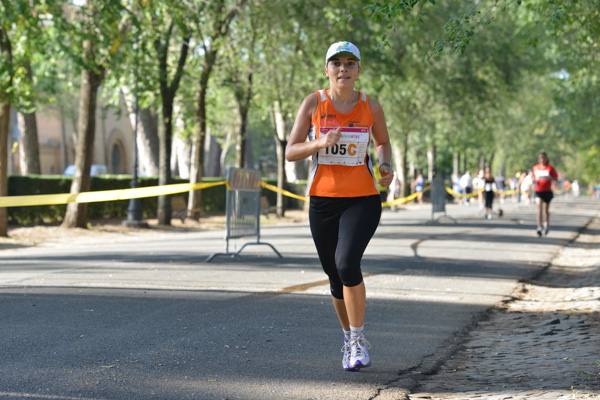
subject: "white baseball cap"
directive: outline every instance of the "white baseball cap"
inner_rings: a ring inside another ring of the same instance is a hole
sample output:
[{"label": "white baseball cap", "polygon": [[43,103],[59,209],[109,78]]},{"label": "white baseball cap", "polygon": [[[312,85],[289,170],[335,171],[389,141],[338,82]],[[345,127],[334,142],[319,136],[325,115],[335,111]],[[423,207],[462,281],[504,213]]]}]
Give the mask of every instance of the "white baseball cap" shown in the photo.
[{"label": "white baseball cap", "polygon": [[325,66],[329,60],[336,55],[342,53],[347,53],[352,55],[357,58],[358,61],[361,62],[361,58],[359,49],[353,44],[349,42],[343,41],[334,43],[330,46],[327,52]]}]

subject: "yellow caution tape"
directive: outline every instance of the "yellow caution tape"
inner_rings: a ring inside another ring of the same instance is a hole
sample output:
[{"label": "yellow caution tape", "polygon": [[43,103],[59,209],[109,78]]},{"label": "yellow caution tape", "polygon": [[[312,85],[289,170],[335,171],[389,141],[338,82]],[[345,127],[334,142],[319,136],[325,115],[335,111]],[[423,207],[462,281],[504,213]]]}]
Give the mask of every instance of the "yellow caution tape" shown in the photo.
[{"label": "yellow caution tape", "polygon": [[[383,202],[382,205],[384,207],[394,206],[406,203],[413,200],[417,198],[420,192],[416,192],[408,196],[396,199],[390,202]],[[430,184],[423,189],[423,193],[430,189],[431,188]]]},{"label": "yellow caution tape", "polygon": [[[451,195],[456,197],[460,197],[464,196],[460,193],[456,192],[447,186],[445,186],[447,192]],[[483,189],[480,189],[477,191],[466,195],[467,198],[475,197],[476,196],[480,193],[483,192]]]},{"label": "yellow caution tape", "polygon": [[[124,200],[182,193],[194,190],[199,190],[221,185],[225,185],[230,189],[229,185],[227,181],[219,181],[211,183],[185,183],[159,186],[101,191],[77,193],[73,194],[68,193],[56,194],[13,196],[0,197],[0,207],[12,207],[54,205],[72,203],[86,203],[107,201]],[[281,193],[289,197],[304,201],[308,201],[308,197],[301,196],[288,191],[280,189],[263,181],[260,185],[266,189]],[[414,200],[418,195],[418,191],[408,196],[396,199],[390,202],[382,202],[382,206],[386,207],[398,205]],[[446,191],[452,195],[460,198],[463,195],[454,191],[446,186]],[[474,193],[468,194],[467,197],[475,197],[481,190]],[[518,192],[518,188],[517,190],[503,192],[508,195]],[[425,192],[432,187],[427,185],[422,192]]]},{"label": "yellow caution tape", "polygon": [[382,207],[387,207],[399,205],[415,199],[418,196],[418,192],[405,197],[396,199],[390,202],[382,202]]},{"label": "yellow caution tape", "polygon": [[[500,194],[504,193],[504,195],[510,195],[515,194],[520,192],[519,188],[514,190],[508,190],[503,192],[499,190],[494,190],[494,192]],[[457,197],[462,197],[462,193],[459,193],[446,186],[446,191],[451,195]],[[478,195],[481,191],[482,193],[484,189],[481,189],[473,193],[467,194],[467,198],[473,197]]]},{"label": "yellow caution tape", "polygon": [[[273,185],[268,184],[265,182],[261,182],[262,186],[263,187],[272,191],[281,193],[286,196],[298,199],[304,201],[309,201],[308,197],[304,197],[290,192],[286,190],[279,189],[279,188]],[[404,204],[405,203],[415,199],[418,195],[418,191],[406,197],[396,199],[391,202],[382,202],[382,207],[388,207],[394,205]],[[424,192],[430,189],[430,186],[426,186],[423,191]]]},{"label": "yellow caution tape", "polygon": [[300,196],[286,190],[280,189],[277,187],[273,185],[267,184],[265,181],[261,182],[262,187],[263,187],[272,191],[278,192],[283,194],[289,197],[295,198],[304,201],[308,201],[307,197]]},{"label": "yellow caution tape", "polygon": [[122,189],[90,192],[86,192],[71,194],[67,193],[63,194],[32,195],[22,196],[12,196],[0,197],[0,207],[11,207],[30,206],[51,205],[71,203],[86,203],[106,201],[123,200],[159,196],[186,192],[194,190],[200,190],[225,184],[225,180],[211,183],[187,183],[128,189]]}]

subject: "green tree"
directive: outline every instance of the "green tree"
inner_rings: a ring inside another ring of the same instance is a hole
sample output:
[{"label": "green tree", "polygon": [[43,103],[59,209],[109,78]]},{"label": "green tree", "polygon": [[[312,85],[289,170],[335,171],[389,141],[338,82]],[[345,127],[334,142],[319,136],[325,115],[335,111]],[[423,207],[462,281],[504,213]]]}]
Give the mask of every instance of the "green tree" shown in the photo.
[{"label": "green tree", "polygon": [[[199,183],[203,176],[203,169],[205,149],[205,142],[207,123],[207,107],[206,100],[209,81],[221,49],[228,34],[232,21],[245,6],[248,0],[238,0],[229,6],[225,0],[216,0],[207,3],[199,0],[194,2],[193,17],[194,31],[198,46],[203,56],[203,60],[199,79],[197,84],[195,108],[195,128],[193,138],[192,171],[191,169],[190,183]],[[201,191],[190,191],[188,202],[188,211],[191,216],[198,218],[201,201]]]},{"label": "green tree", "polygon": [[[71,194],[89,191],[91,182],[90,171],[93,155],[93,147],[95,132],[95,118],[98,90],[110,66],[114,62],[128,26],[128,16],[122,3],[117,0],[88,0],[82,7],[71,5],[65,7],[70,13],[65,12],[64,1],[53,2],[52,16],[59,38],[58,44],[65,55],[73,58],[73,63],[81,70],[81,83],[80,87],[78,133],[75,161],[75,172],[71,187]],[[64,227],[86,227],[87,215],[87,204],[69,203],[63,223]]]},{"label": "green tree", "polygon": [[[186,10],[180,2],[172,1],[149,1],[146,5],[140,8],[140,26],[150,26],[145,32],[140,31],[143,40],[139,43],[147,43],[153,49],[146,49],[156,60],[153,64],[156,71],[153,75],[158,88],[160,103],[162,128],[159,132],[159,185],[166,185],[171,183],[171,154],[173,130],[173,122],[174,102],[184,71],[188,56],[192,34],[189,24],[185,16]],[[171,218],[170,196],[159,196],[157,214],[159,224],[169,225]]]},{"label": "green tree", "polygon": [[[42,41],[43,34],[39,27],[40,23],[39,15],[44,11],[40,1],[11,0],[1,0],[0,5],[0,14],[3,18],[0,28],[0,196],[7,196],[8,134],[11,104],[20,112],[21,128],[21,165],[26,173],[39,173],[40,169],[37,133],[34,110],[35,104],[31,64],[32,46]],[[7,236],[7,222],[6,209],[0,208],[0,236]]]}]

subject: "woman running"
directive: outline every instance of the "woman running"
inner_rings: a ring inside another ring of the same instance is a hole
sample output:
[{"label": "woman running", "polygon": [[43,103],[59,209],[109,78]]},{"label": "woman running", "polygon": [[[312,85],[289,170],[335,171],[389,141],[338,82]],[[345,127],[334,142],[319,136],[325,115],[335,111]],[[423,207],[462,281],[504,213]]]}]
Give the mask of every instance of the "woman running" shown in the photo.
[{"label": "woman running", "polygon": [[316,91],[305,98],[298,111],[286,149],[286,160],[299,161],[312,155],[312,167],[308,188],[310,199],[309,216],[311,231],[322,267],[329,278],[333,304],[344,332],[343,360],[342,365],[345,370],[353,371],[372,365],[368,351],[370,345],[364,335],[364,319],[366,299],[366,292],[361,271],[361,258],[378,225],[381,214],[381,200],[373,170],[373,163],[368,154],[368,146],[372,140],[377,152],[381,177],[378,182],[382,187],[389,187],[394,175],[391,166],[391,147],[383,110],[378,102],[354,88],[361,71],[361,59],[359,49],[350,42],[339,42],[332,44],[326,54],[325,73],[329,80],[330,88]]},{"label": "woman running", "polygon": [[558,174],[554,167],[550,165],[546,153],[541,152],[538,156],[538,164],[533,167],[533,174],[535,186],[536,199],[535,200],[538,207],[537,222],[537,228],[536,233],[540,236],[544,235],[545,237],[549,232],[549,221],[550,217],[549,208],[550,203],[553,198],[552,181],[556,181],[558,177]]},{"label": "woman running", "polygon": [[485,202],[485,219],[493,219],[493,202],[495,194],[495,190],[497,190],[496,183],[494,177],[492,176],[490,168],[486,166],[483,179],[484,198]]},{"label": "woman running", "polygon": [[422,174],[420,172],[414,182],[415,193],[416,191],[417,193],[417,200],[419,204],[422,204],[423,202],[424,179]]}]

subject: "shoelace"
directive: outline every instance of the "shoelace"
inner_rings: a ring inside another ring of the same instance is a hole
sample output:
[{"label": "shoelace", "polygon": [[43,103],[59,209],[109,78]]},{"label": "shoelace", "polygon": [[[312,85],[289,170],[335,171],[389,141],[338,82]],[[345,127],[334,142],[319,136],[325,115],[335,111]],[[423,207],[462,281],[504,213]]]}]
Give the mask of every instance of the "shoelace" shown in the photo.
[{"label": "shoelace", "polygon": [[351,349],[354,346],[356,356],[358,357],[362,355],[364,346],[366,349],[370,349],[370,344],[365,337],[358,337],[350,340],[349,344],[351,345]]},{"label": "shoelace", "polygon": [[350,342],[346,342],[341,349],[341,352],[344,353],[347,351],[350,351]]}]

